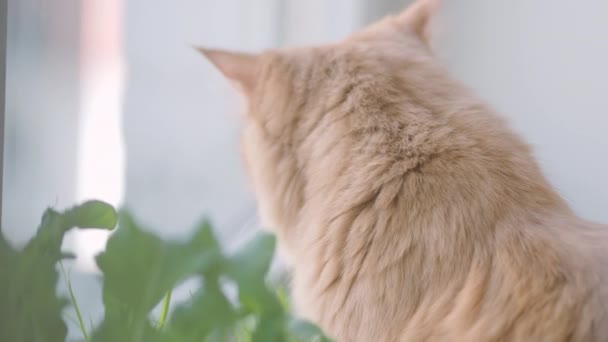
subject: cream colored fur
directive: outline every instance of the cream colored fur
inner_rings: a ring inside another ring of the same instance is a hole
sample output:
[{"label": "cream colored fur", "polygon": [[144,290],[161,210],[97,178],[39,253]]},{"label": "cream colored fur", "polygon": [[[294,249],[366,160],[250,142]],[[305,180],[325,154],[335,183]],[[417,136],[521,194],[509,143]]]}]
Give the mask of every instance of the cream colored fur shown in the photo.
[{"label": "cream colored fur", "polygon": [[387,18],[341,42],[327,46],[269,51],[257,56],[214,50],[201,50],[248,98],[242,149],[264,223],[278,234],[281,247],[287,252],[293,265],[293,294],[299,314],[320,325],[329,335],[340,341],[608,341],[608,228],[577,218],[544,178],[527,145],[486,105],[448,75],[426,44],[427,24],[437,2],[421,0],[400,15]]}]

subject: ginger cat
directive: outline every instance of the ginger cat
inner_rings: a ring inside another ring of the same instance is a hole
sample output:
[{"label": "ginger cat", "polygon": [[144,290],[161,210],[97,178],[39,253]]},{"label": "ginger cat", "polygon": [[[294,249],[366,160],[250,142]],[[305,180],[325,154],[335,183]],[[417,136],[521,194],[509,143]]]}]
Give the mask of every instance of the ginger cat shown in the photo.
[{"label": "ginger cat", "polygon": [[526,145],[492,110],[449,76],[432,52],[427,39],[428,23],[438,4],[431,0],[420,0],[400,14],[386,18],[339,43],[317,47],[273,50],[257,55],[207,49],[200,50],[246,96],[248,109],[244,116],[243,153],[264,223],[278,234],[280,247],[288,253],[294,269],[293,295],[299,315],[318,323],[336,341],[608,341],[608,228],[577,218],[545,179]]}]

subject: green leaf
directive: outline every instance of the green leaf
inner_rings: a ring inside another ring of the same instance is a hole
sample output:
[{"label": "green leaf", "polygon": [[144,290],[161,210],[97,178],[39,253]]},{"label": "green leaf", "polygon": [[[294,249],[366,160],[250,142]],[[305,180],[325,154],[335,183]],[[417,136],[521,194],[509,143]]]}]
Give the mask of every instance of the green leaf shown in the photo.
[{"label": "green leaf", "polygon": [[224,341],[229,332],[234,326],[238,317],[236,312],[229,300],[226,298],[220,287],[217,277],[209,274],[205,279],[204,284],[196,294],[191,302],[183,304],[176,308],[169,325],[169,329],[174,336],[179,336],[181,341],[200,341],[206,339],[220,338],[220,341]]},{"label": "green leaf", "polygon": [[185,243],[167,242],[153,234],[140,229],[127,212],[122,212],[120,216],[120,226],[109,240],[105,252],[97,257],[97,263],[104,275],[103,286],[103,301],[106,309],[105,318],[109,324],[104,325],[105,329],[126,329],[130,341],[137,342],[147,329],[149,312],[169,290],[188,277],[210,270],[218,263],[221,256],[219,247],[213,235],[209,224],[202,224],[191,241]]},{"label": "green leaf", "polygon": [[285,325],[285,318],[281,315],[270,317],[268,316],[261,319],[252,336],[252,342],[281,342],[286,340],[285,336],[286,332]]},{"label": "green leaf", "polygon": [[52,209],[46,209],[36,234],[20,252],[10,247],[4,238],[0,238],[0,249],[1,263],[0,276],[2,280],[0,288],[0,341],[62,341],[66,338],[67,329],[62,317],[62,312],[68,301],[55,295],[58,278],[56,263],[67,255],[61,252],[61,246],[65,232],[75,226],[84,227],[108,227],[112,225],[111,214],[115,211],[112,207],[101,202],[90,202],[69,210],[62,214]]},{"label": "green leaf", "polygon": [[44,215],[37,234],[26,246],[22,251],[14,253],[9,265],[3,267],[2,276],[4,288],[0,296],[1,319],[0,328],[0,341],[62,341],[66,336],[67,328],[62,318],[61,313],[67,302],[64,298],[58,298],[55,291],[58,278],[55,265],[62,255],[60,249],[63,235],[68,228],[60,214],[49,208]]},{"label": "green leaf", "polygon": [[229,259],[226,272],[233,279],[240,283],[255,279],[264,279],[270,267],[273,257],[275,248],[276,240],[273,235],[266,233],[260,233],[239,250],[234,256]]},{"label": "green leaf", "polygon": [[0,266],[6,265],[4,264],[9,262],[7,261],[17,253],[4,238],[0,229]]},{"label": "green leaf", "polygon": [[293,319],[289,322],[289,329],[292,335],[297,338],[298,341],[307,341],[330,342],[331,340],[324,335],[321,329],[309,321]]},{"label": "green leaf", "polygon": [[149,321],[145,320],[139,323],[135,323],[133,319],[123,319],[117,316],[106,316],[106,317],[99,327],[94,333],[91,339],[94,342],[135,342],[139,341],[152,342],[178,342],[175,340],[170,338],[161,332],[157,331],[150,323]]},{"label": "green leaf", "polygon": [[275,315],[284,311],[280,301],[273,291],[268,288],[265,278],[270,267],[272,260],[276,241],[273,235],[261,233],[245,245],[233,256],[229,258],[225,266],[226,275],[232,279],[237,283],[239,290],[239,298],[243,308],[248,313],[253,313],[257,315]]},{"label": "green leaf", "polygon": [[[315,326],[307,322],[293,321],[287,312],[289,308],[286,294],[268,286],[266,279],[274,253],[275,238],[267,234],[260,234],[229,258],[225,258],[208,221],[203,221],[189,241],[182,242],[166,241],[140,228],[127,212],[121,212],[120,226],[109,239],[106,251],[97,257],[97,263],[103,273],[103,302],[105,306],[104,321],[90,334],[83,334],[92,341],[165,342],[233,341],[235,337],[240,341],[252,342],[283,341],[329,341]],[[64,233],[73,227],[112,229],[116,224],[118,216],[112,207],[100,201],[91,201],[61,213],[51,209],[45,212],[36,235],[22,250],[13,249],[0,233],[0,337],[0,341],[53,342],[66,340],[66,327],[61,315],[68,301],[57,296],[55,290],[58,279],[57,261],[74,256],[60,251]],[[189,277],[203,277],[203,285],[188,302],[178,305],[171,315],[167,316],[170,290]],[[229,301],[220,286],[226,278],[237,283],[239,304]],[[166,299],[162,319],[156,328],[148,315],[164,295]],[[82,312],[75,306],[78,325],[85,331]],[[75,304],[75,298],[66,273],[69,294]]]},{"label": "green leaf", "polygon": [[113,207],[106,203],[93,200],[84,203],[69,210],[64,214],[65,218],[71,226],[81,228],[114,229],[118,219],[117,214]]}]

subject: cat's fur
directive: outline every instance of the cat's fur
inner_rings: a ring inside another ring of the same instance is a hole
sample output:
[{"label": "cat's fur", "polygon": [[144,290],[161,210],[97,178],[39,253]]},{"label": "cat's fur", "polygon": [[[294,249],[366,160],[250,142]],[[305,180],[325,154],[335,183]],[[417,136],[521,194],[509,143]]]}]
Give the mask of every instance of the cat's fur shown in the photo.
[{"label": "cat's fur", "polygon": [[242,148],[264,223],[276,231],[281,247],[289,253],[294,268],[293,293],[299,314],[319,324],[331,337],[344,341],[608,341],[608,228],[577,218],[544,178],[528,147],[493,111],[447,74],[427,45],[426,27],[437,1],[420,0],[402,14],[385,19],[339,43],[321,47],[274,50],[257,56],[216,50],[201,50],[249,99]]}]

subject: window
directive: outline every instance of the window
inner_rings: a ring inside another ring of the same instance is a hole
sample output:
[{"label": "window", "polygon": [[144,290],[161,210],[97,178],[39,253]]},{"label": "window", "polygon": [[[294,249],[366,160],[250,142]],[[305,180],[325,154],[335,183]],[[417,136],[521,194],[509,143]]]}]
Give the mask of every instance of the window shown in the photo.
[{"label": "window", "polygon": [[[234,112],[239,111],[239,99],[222,77],[190,46],[197,45],[255,51],[270,47],[335,41],[369,21],[406,6],[403,0],[259,0],[184,0],[180,1],[142,0],[8,0],[8,18],[2,227],[10,240],[19,244],[31,237],[46,206],[62,208],[91,197],[130,207],[145,225],[163,234],[177,236],[186,234],[202,214],[211,218],[227,244],[238,244],[257,226],[255,203],[243,173],[238,146],[239,123]],[[548,176],[579,213],[591,219],[607,221],[608,183],[608,163],[603,156],[608,148],[605,85],[608,74],[606,45],[608,2],[596,1],[550,3],[524,0],[500,2],[468,1],[446,1],[437,50],[453,73],[510,118],[517,129],[532,142]],[[93,254],[104,246],[104,232],[72,235],[66,245],[81,255],[73,281],[77,294],[99,286],[90,272],[94,272]],[[83,301],[83,311],[93,313],[100,304]],[[574,16],[584,7],[584,16]]]}]

